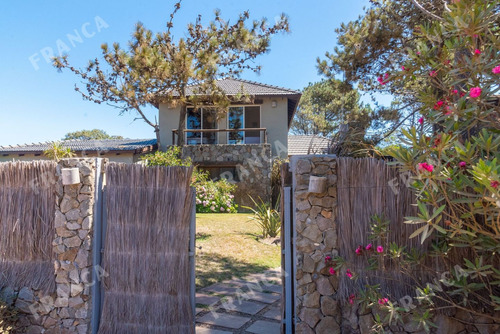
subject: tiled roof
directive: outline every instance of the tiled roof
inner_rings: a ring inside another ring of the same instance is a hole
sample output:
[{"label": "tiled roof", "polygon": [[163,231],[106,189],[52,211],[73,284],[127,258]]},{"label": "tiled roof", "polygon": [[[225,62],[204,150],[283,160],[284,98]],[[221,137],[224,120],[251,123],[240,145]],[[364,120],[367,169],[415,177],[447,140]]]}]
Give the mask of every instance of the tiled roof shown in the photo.
[{"label": "tiled roof", "polygon": [[319,154],[323,154],[327,153],[328,148],[330,141],[328,138],[312,135],[288,135],[288,156],[295,155]]},{"label": "tiled roof", "polygon": [[[119,152],[141,150],[145,148],[153,148],[156,144],[156,139],[107,139],[103,140],[74,140],[62,141],[61,145],[66,148],[70,148],[73,152],[79,152],[83,151],[90,152],[105,152],[114,151],[112,152],[121,151]],[[53,142],[46,142],[42,143],[10,146],[0,146],[0,154],[19,153],[42,153],[50,147]]]},{"label": "tiled roof", "polygon": [[269,85],[247,80],[231,78],[227,78],[225,79],[221,79],[217,81],[217,85],[228,95],[247,94],[255,96],[270,96],[293,95],[299,95],[302,93],[299,91],[293,90],[277,86]]}]

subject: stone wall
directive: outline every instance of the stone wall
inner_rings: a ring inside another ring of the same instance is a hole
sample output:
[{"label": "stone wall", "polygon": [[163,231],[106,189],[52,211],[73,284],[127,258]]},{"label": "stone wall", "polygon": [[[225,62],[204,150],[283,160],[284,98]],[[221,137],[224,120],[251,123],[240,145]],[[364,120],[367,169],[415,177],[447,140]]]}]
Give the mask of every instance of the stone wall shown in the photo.
[{"label": "stone wall", "polygon": [[[378,314],[383,320],[386,314],[377,305],[370,309],[362,308],[355,302],[351,304],[338,299],[336,292],[339,283],[337,274],[331,275],[325,261],[325,257],[338,255],[337,243],[339,234],[337,218],[337,165],[335,156],[324,155],[320,156],[295,156],[291,158],[290,166],[293,177],[294,218],[296,237],[296,253],[295,270],[296,288],[295,293],[296,333],[334,334],[339,333],[366,334],[375,332],[371,329]],[[500,325],[488,318],[475,316],[462,310],[448,312],[448,315],[438,314],[432,320],[438,327],[431,329],[431,333],[442,334],[459,334],[472,333],[491,334],[500,333]],[[404,325],[385,326],[385,333],[404,334],[422,334],[426,332],[409,318],[405,318]],[[310,175],[327,177],[327,190],[320,194],[308,192]]]},{"label": "stone wall", "polygon": [[[57,203],[55,203],[55,232],[53,244],[54,259],[54,273],[56,277],[56,292],[48,295],[42,291],[34,291],[26,287],[4,288],[0,293],[1,298],[13,304],[20,311],[15,332],[30,333],[90,333],[91,305],[93,211],[95,194],[95,159],[67,159],[60,162],[55,172],[57,176]],[[81,184],[67,186],[62,186],[61,169],[67,167],[79,167]]]},{"label": "stone wall", "polygon": [[[296,282],[296,333],[338,333],[340,326],[340,310],[335,297],[335,292],[338,286],[338,280],[336,276],[330,275],[324,261],[325,257],[338,255],[337,245],[336,214],[337,182],[335,156],[296,156],[291,158],[291,167],[293,175],[293,195],[295,211],[296,246],[296,268],[295,272]],[[325,176],[327,180],[327,187],[325,193],[308,193],[310,175],[317,176]]]},{"label": "stone wall", "polygon": [[[240,206],[254,206],[248,195],[256,199],[260,198],[265,201],[270,201],[271,195],[271,172],[272,164],[270,144],[246,144],[244,145],[187,145],[183,147],[182,154],[184,158],[190,157],[195,165],[218,167],[234,167],[236,175],[232,175],[233,182],[237,185],[237,189],[234,195],[236,203]],[[231,175],[227,174],[223,175],[231,181]]]}]

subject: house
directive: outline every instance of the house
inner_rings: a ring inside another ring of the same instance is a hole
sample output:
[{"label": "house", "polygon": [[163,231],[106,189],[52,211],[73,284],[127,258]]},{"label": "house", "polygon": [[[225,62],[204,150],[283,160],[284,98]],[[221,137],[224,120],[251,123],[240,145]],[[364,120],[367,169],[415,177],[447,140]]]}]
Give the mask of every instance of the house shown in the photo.
[{"label": "house", "polygon": [[[196,165],[209,172],[212,178],[226,178],[238,185],[235,195],[236,202],[240,205],[253,205],[249,197],[267,199],[271,198],[271,179],[272,157],[288,157],[288,132],[301,95],[299,91],[238,79],[229,78],[218,80],[217,85],[230,97],[244,96],[240,101],[232,103],[225,113],[218,113],[216,108],[210,107],[193,108],[188,106],[184,135],[186,144],[183,148],[183,158],[190,157]],[[175,145],[180,115],[180,105],[164,104],[158,105],[159,113],[160,138],[162,145]]]},{"label": "house", "polygon": [[[238,185],[234,200],[241,206],[252,205],[249,196],[269,200],[271,196],[271,170],[273,157],[287,158],[288,154],[288,132],[301,95],[300,91],[239,79],[229,78],[219,80],[217,84],[226,94],[236,100],[228,108],[226,112],[217,112],[216,108],[204,107],[195,109],[189,105],[186,122],[185,145],[182,150],[183,158],[190,157],[194,164],[207,171],[213,179],[225,178]],[[90,157],[95,156],[107,158],[111,161],[131,163],[137,162],[141,155],[157,150],[156,139],[138,140],[126,140],[99,140],[67,141],[62,143],[64,147],[69,147],[77,156]],[[166,148],[176,143],[177,130],[180,116],[180,106],[165,103],[157,106],[159,111],[160,138],[162,146]],[[0,161],[42,159],[44,150],[49,148],[50,143],[4,147],[0,147]]]},{"label": "house", "polygon": [[[73,153],[78,157],[95,157],[108,158],[110,161],[128,163],[134,163],[139,161],[140,156],[155,151],[157,147],[156,139],[106,139],[104,140],[70,140],[61,142],[63,147],[70,148]],[[43,152],[52,146],[52,142],[34,144],[10,146],[0,146],[0,162],[16,160],[20,161],[37,160],[47,159],[43,156]]]}]

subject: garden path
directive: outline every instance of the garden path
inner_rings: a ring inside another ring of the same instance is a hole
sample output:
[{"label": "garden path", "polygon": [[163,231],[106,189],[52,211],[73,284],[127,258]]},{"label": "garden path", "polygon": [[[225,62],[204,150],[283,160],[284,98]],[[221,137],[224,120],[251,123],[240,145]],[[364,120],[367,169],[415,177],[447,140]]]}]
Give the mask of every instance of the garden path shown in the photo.
[{"label": "garden path", "polygon": [[196,293],[196,334],[225,334],[229,333],[246,334],[279,334],[281,321],[281,294],[282,290],[280,273],[282,269],[278,268],[258,274],[253,274],[241,279],[234,279],[213,285],[202,289]]}]

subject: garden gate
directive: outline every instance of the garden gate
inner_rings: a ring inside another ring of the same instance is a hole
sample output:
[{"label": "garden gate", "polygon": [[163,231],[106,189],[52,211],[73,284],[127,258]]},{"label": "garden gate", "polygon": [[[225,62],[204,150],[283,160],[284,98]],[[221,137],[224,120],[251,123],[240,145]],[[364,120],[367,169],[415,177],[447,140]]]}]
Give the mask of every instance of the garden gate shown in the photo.
[{"label": "garden gate", "polygon": [[96,200],[96,216],[94,252],[94,265],[101,264],[105,276],[102,282],[102,287],[95,286],[93,298],[93,333],[123,333],[194,333],[194,229],[194,191],[190,186],[192,169],[184,167],[161,167],[149,168],[139,165],[109,163],[105,168],[106,180],[99,170],[102,166],[98,165],[98,189],[102,189]]}]

